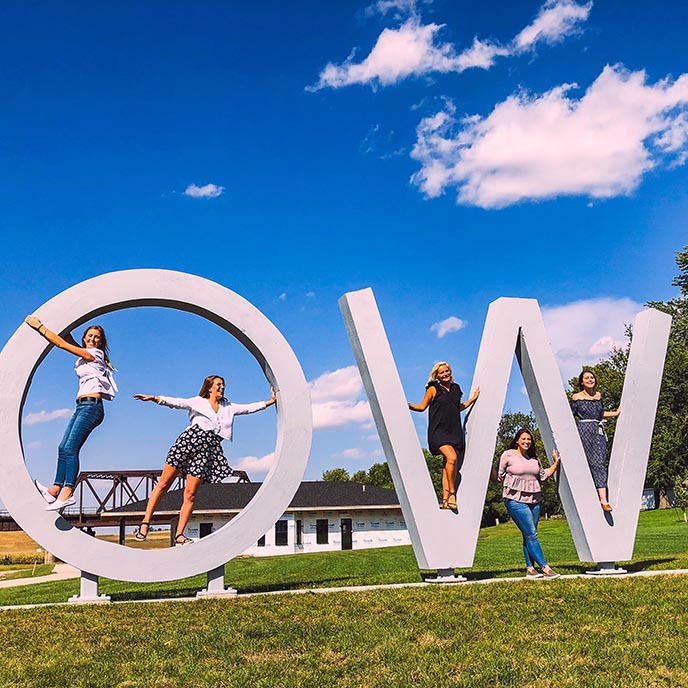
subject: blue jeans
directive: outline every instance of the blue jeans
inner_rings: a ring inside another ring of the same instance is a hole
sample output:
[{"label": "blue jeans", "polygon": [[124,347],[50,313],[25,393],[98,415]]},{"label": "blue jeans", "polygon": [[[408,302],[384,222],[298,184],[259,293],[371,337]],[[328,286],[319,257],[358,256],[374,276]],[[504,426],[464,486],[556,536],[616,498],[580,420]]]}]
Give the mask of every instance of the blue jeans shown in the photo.
[{"label": "blue jeans", "polygon": [[510,516],[521,532],[523,537],[523,550],[527,567],[532,567],[534,561],[541,567],[546,566],[546,561],[537,536],[537,529],[540,513],[540,503],[532,504],[524,503],[509,499],[505,499],[505,505]]},{"label": "blue jeans", "polygon": [[54,484],[74,488],[79,470],[79,452],[92,430],[102,423],[104,416],[103,402],[85,401],[77,404],[74,414],[70,420],[58,449],[58,458],[56,474]]}]

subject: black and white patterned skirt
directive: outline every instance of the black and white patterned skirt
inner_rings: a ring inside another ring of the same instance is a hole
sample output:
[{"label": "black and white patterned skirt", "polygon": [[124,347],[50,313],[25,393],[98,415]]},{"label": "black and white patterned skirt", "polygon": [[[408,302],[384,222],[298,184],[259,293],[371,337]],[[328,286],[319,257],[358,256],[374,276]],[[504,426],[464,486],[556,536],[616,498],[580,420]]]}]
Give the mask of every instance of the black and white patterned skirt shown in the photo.
[{"label": "black and white patterned skirt", "polygon": [[189,475],[200,479],[207,483],[218,483],[233,473],[222,450],[222,437],[214,432],[204,430],[196,425],[192,425],[183,431],[169,450],[165,463],[179,470],[183,476]]}]

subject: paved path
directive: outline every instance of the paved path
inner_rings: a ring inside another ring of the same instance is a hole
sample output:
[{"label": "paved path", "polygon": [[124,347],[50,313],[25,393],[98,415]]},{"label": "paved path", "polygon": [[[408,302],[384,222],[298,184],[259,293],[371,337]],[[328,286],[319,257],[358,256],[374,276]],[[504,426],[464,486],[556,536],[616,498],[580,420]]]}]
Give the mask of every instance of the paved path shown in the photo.
[{"label": "paved path", "polygon": [[21,586],[32,584],[48,582],[75,578],[79,578],[81,574],[79,570],[68,564],[60,563],[62,564],[56,564],[51,574],[35,577],[30,577],[0,581],[0,588],[5,588]]},{"label": "paved path", "polygon": [[[222,596],[225,599],[235,600],[249,597],[292,594],[324,594],[351,591],[355,592],[385,589],[392,589],[448,585],[424,582],[334,587],[323,588],[291,589],[263,592],[246,593]],[[638,577],[649,577],[669,575],[688,575],[688,569],[656,570],[642,571],[617,575],[594,576],[583,574],[564,574],[558,580],[585,578],[592,580],[596,579],[613,578],[620,580],[626,580]],[[0,583],[0,587],[5,587],[73,578],[80,577],[80,571],[66,564],[58,564],[53,574],[32,579],[22,579]],[[515,578],[495,578],[467,580],[463,582],[447,583],[453,586],[507,583],[517,581],[525,581],[524,576]],[[118,601],[113,604],[159,603],[164,602],[190,602],[208,598],[190,597],[184,598],[161,598],[145,600]],[[65,601],[35,604],[0,606],[0,610],[26,609],[69,604]],[[532,579],[529,583],[535,585],[552,585],[557,583],[543,579]]]}]

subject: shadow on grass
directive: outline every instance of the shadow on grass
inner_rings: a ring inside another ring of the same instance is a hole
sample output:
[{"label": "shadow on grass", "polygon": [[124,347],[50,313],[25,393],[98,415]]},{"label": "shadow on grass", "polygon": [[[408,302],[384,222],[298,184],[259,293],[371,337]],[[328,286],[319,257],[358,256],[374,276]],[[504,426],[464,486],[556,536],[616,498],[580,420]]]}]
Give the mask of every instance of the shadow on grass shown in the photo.
[{"label": "shadow on grass", "polygon": [[650,570],[657,566],[661,569],[664,568],[663,564],[669,564],[678,560],[672,556],[660,559],[647,559],[622,565],[628,572],[636,572]]}]

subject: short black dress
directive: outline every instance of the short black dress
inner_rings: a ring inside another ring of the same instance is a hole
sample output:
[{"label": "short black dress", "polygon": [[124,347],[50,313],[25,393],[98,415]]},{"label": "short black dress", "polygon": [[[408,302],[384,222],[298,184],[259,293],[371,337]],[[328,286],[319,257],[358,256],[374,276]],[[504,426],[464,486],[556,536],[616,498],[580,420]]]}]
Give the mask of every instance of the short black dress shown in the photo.
[{"label": "short black dress", "polygon": [[430,452],[434,455],[440,455],[439,448],[444,445],[453,446],[458,456],[462,454],[465,446],[461,415],[461,408],[462,390],[457,383],[451,382],[449,392],[437,380],[428,384],[436,389],[436,394],[429,406],[428,435],[428,444]]},{"label": "short black dress", "polygon": [[578,420],[578,429],[581,440],[596,488],[606,488],[608,480],[607,457],[607,439],[602,422],[604,415],[604,407],[601,399],[572,399],[571,408],[574,415]]},{"label": "short black dress", "polygon": [[184,478],[188,475],[200,479],[205,483],[218,483],[233,474],[221,446],[222,437],[213,431],[205,430],[194,424],[185,429],[179,436],[169,451],[165,463],[179,470]]}]

